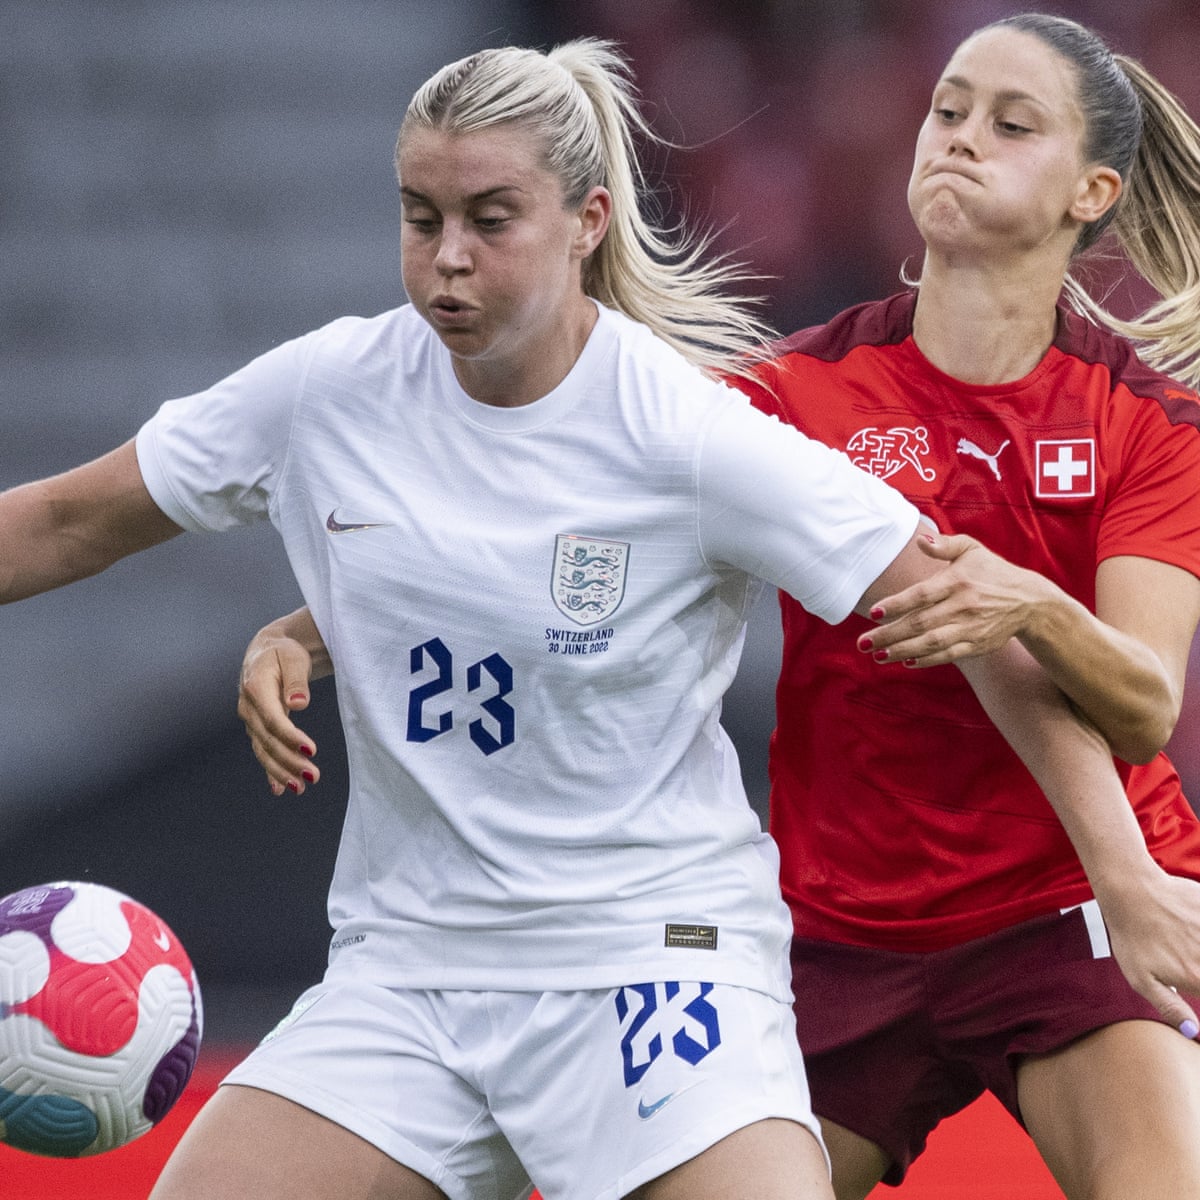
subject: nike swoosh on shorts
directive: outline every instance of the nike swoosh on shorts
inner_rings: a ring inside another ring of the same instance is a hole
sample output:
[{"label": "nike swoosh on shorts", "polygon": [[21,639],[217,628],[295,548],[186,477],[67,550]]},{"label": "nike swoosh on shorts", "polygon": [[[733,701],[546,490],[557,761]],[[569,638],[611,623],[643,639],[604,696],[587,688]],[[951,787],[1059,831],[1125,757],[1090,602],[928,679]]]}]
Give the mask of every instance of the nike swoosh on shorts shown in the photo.
[{"label": "nike swoosh on shorts", "polygon": [[667,1094],[651,1104],[647,1104],[644,1100],[639,1098],[638,1107],[638,1114],[641,1119],[648,1119],[654,1115],[675,1097],[675,1092]]}]

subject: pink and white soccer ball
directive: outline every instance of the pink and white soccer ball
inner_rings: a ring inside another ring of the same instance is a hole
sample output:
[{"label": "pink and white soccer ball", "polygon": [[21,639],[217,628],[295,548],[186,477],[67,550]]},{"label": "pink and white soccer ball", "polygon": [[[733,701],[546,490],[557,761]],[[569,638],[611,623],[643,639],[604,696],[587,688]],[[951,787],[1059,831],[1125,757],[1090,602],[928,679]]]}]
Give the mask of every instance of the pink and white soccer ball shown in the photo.
[{"label": "pink and white soccer ball", "polygon": [[180,1096],[196,1062],[202,1030],[202,1008],[198,983],[188,955],[169,927],[147,908],[117,891],[93,883],[59,882],[24,889],[0,899],[0,1142],[29,1152],[56,1157],[78,1157],[114,1149],[144,1134],[162,1119]]}]

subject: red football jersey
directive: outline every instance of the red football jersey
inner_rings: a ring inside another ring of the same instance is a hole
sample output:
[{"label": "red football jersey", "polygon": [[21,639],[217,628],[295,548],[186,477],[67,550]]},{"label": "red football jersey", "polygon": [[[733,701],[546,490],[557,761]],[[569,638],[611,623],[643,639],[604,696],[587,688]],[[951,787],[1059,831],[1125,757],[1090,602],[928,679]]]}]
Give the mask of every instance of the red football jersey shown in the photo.
[{"label": "red football jersey", "polygon": [[[1062,308],[1055,341],[1037,369],[1020,381],[996,386],[967,385],[933,368],[912,341],[913,294],[850,309],[831,322],[786,338],[759,373],[770,389],[741,384],[756,402],[899,489],[945,532],[970,533],[1003,557],[1042,573],[1094,611],[1096,565],[1110,555],[1136,555],[1168,562],[1200,576],[1200,401],[1194,393],[1142,364],[1127,344]],[[771,829],[783,853],[782,882],[799,935],[901,950],[939,949],[1091,896],[1075,852],[1044,796],[953,665],[917,670],[876,663],[854,645],[871,623],[856,616],[830,628],[783,594],[784,649],[771,754]],[[1118,765],[1152,853],[1169,871],[1200,877],[1200,828],[1170,762],[1162,755],[1146,766]]]}]

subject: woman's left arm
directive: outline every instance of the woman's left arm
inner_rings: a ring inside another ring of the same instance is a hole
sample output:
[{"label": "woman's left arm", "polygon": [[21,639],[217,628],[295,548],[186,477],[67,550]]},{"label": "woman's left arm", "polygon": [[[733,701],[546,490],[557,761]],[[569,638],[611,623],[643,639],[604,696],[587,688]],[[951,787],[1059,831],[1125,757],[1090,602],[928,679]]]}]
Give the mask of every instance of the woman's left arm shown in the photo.
[{"label": "woman's left arm", "polygon": [[948,564],[933,577],[878,602],[870,614],[881,626],[859,640],[859,649],[880,659],[920,667],[950,663],[994,651],[1014,636],[1022,643],[1075,706],[1099,729],[1117,756],[1131,763],[1148,762],[1168,741],[1179,715],[1190,647],[1200,613],[1200,581],[1188,571],[1160,561],[1125,555],[1104,560],[1096,572],[1096,615],[1044,576],[1006,561],[969,536],[932,536],[920,542],[925,553]]},{"label": "woman's left arm", "polygon": [[[1133,987],[1154,1004],[1165,1020],[1193,1039],[1200,1031],[1196,1012],[1179,994],[1200,996],[1200,882],[1167,874],[1151,856],[1114,766],[1109,743],[1092,722],[1068,702],[1061,689],[1017,637],[1003,635],[997,649],[964,655],[957,663],[986,712],[1022,760],[1054,810],[1074,848],[1107,921],[1114,956]],[[930,561],[915,548],[925,535],[919,533],[866,592],[855,611],[869,616],[888,604],[887,595],[904,595],[936,581],[944,571],[931,571]]]}]

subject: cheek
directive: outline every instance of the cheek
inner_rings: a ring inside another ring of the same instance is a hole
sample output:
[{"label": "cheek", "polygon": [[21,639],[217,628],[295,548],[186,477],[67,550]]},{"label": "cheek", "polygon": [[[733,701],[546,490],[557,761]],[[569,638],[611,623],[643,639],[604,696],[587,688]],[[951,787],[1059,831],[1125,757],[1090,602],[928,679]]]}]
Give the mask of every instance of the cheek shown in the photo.
[{"label": "cheek", "polygon": [[1075,199],[1077,178],[1074,172],[1064,169],[1063,162],[1047,158],[1016,173],[1011,189],[1014,204],[1024,202],[1034,211],[1051,220],[1058,221],[1067,213]]},{"label": "cheek", "polygon": [[909,178],[906,191],[906,198],[910,214],[915,216],[917,211],[918,177],[918,168],[915,163]]},{"label": "cheek", "polygon": [[555,307],[561,305],[564,292],[568,289],[577,267],[558,243],[543,243],[523,254],[518,262],[514,262],[506,280],[507,290],[517,302],[532,307]]},{"label": "cheek", "polygon": [[422,256],[419,246],[411,237],[402,235],[400,241],[400,267],[402,280],[407,283],[409,278],[415,278],[421,270]]}]

